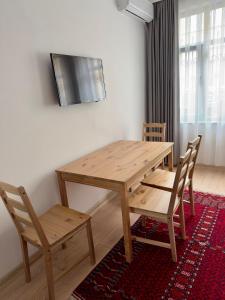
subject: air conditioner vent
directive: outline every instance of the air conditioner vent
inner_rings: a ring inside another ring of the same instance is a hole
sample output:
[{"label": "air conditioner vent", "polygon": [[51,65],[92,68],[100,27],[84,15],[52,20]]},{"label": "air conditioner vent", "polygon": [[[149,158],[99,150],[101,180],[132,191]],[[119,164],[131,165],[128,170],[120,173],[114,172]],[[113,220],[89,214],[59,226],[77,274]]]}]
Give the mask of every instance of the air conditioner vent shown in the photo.
[{"label": "air conditioner vent", "polygon": [[123,11],[138,18],[143,21],[148,23],[153,20],[154,11],[153,10],[153,4],[148,0],[117,0],[117,6],[120,11]]}]

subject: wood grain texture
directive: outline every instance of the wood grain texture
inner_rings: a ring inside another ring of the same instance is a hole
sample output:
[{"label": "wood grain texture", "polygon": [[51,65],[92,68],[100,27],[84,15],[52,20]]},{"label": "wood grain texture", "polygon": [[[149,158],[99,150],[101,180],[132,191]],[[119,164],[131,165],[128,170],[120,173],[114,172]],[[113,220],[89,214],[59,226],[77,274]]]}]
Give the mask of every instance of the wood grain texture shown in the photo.
[{"label": "wood grain texture", "polygon": [[[46,212],[43,215],[39,216],[39,221],[43,229],[49,244],[52,246],[61,241],[66,237],[71,234],[72,234],[81,227],[86,224],[86,222],[91,218],[87,215],[79,212],[59,205],[55,205]],[[33,226],[27,226],[22,233],[23,238],[41,247],[42,245],[37,232]]]},{"label": "wood grain texture", "polygon": [[[176,247],[174,233],[174,228],[173,219],[176,212],[179,206],[180,230],[181,228],[182,238],[185,239],[185,229],[183,207],[183,192],[186,178],[188,173],[190,160],[192,152],[192,149],[188,149],[184,156],[179,159],[178,165],[176,173],[173,184],[173,187],[171,191],[167,191],[159,189],[154,188],[144,185],[139,186],[136,191],[133,192],[128,199],[129,203],[130,212],[131,212],[143,215],[152,219],[158,220],[160,219],[163,223],[167,223],[169,231],[170,240],[170,244],[166,244],[171,250],[172,258],[175,263],[177,260]],[[157,241],[150,241],[146,239],[142,239],[142,241],[151,244],[160,246],[165,247],[165,243],[164,246]]]},{"label": "wood grain texture", "polygon": [[166,191],[172,191],[174,181],[176,172],[168,172],[167,170],[163,170],[157,169],[144,179],[141,183],[144,185],[155,188],[159,188]]},{"label": "wood grain texture", "polygon": [[[144,179],[142,182],[143,185],[163,190],[168,191],[172,191],[175,177],[175,173],[164,170],[157,169]],[[194,203],[193,196],[193,178],[196,162],[198,155],[202,137],[200,134],[199,136],[192,141],[188,142],[187,149],[192,149],[192,153],[191,155],[188,173],[188,175],[185,182],[185,187],[188,187],[189,191],[189,203],[191,206],[192,215],[196,214],[195,213]]]},{"label": "wood grain texture", "polygon": [[[169,207],[171,197],[171,193],[157,189],[147,187],[143,186],[140,186],[129,198],[129,206],[131,211],[134,212],[138,210],[139,212],[143,210],[143,215],[146,215],[151,216],[151,215],[160,217],[160,215],[164,215],[165,219],[167,218],[167,215]],[[175,212],[179,204],[179,200],[177,196],[176,198],[174,208]]]},{"label": "wood grain texture", "polygon": [[142,140],[144,141],[148,141],[146,140],[152,141],[165,142],[166,140],[166,123],[144,123],[143,126],[143,131]]},{"label": "wood grain texture", "polygon": [[[166,123],[143,123],[143,127],[142,140],[145,141],[150,141],[165,142],[166,140]],[[158,162],[156,166],[152,169],[155,169],[161,166],[163,170],[164,168],[164,160],[163,160],[159,162]]]},{"label": "wood grain texture", "polygon": [[[41,249],[44,257],[48,289],[48,295],[50,300],[54,300],[55,298],[53,273],[52,256],[52,250],[59,245],[64,245],[63,243],[72,237],[80,229],[86,226],[89,246],[89,252],[91,259],[91,263],[95,264],[95,257],[92,233],[90,222],[90,216],[76,211],[60,205],[55,205],[38,218],[32,206],[29,198],[24,188],[22,187],[15,187],[6,183],[0,182],[0,195],[6,208],[8,211],[17,229],[20,240],[26,282],[30,282],[31,276],[27,244],[28,242]],[[8,196],[8,194],[19,196],[16,200]]]},{"label": "wood grain texture", "polygon": [[68,207],[68,198],[66,192],[65,183],[66,181],[84,184],[112,190],[119,192],[121,199],[121,206],[123,225],[125,250],[127,262],[131,262],[132,258],[132,249],[129,214],[128,200],[128,193],[134,185],[139,185],[141,180],[158,162],[163,160],[167,155],[172,153],[173,143],[159,142],[120,141],[119,141],[117,141],[81,158],[66,165],[56,170],[58,178],[62,204]]},{"label": "wood grain texture", "polygon": [[170,152],[174,143],[156,142],[122,141],[118,141],[106,146],[105,147],[85,156],[62,167],[56,170],[57,173],[66,174],[73,174],[95,179],[100,179],[107,181],[125,183],[142,170],[150,169],[159,161],[161,157]]},{"label": "wood grain texture", "polygon": [[[55,284],[55,289],[58,300],[63,300],[68,299],[74,288],[76,288],[83,279],[89,274],[93,267],[90,263],[89,257],[84,258],[83,254],[88,251],[86,240],[86,231],[81,231],[70,240],[69,240],[67,249],[63,250],[60,248],[55,250],[53,254],[54,262],[54,272],[59,279]],[[101,205],[100,210],[96,209],[92,219],[92,226],[95,243],[97,261],[98,263],[123,235],[123,230],[121,216],[120,198],[118,197],[110,201],[106,201],[105,205]],[[32,280],[29,284],[25,284],[23,267],[21,266],[14,271],[0,286],[0,300],[16,300],[20,299],[27,300],[33,299],[38,300],[42,300],[46,299],[46,284],[44,267],[40,258],[33,263],[31,268],[32,272]],[[225,168],[220,168],[198,165],[197,164],[194,175],[194,189],[200,191],[225,195]],[[139,215],[131,214],[131,226]],[[70,268],[72,268],[62,276],[60,275]],[[75,262],[76,266],[71,267]]]}]

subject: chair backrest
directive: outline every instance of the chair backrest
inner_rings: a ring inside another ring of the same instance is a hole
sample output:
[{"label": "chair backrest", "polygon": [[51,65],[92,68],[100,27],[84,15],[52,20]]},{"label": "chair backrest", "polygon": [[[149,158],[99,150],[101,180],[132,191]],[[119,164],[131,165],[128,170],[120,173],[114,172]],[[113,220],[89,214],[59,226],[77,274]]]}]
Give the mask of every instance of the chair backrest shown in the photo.
[{"label": "chair backrest", "polygon": [[177,169],[175,177],[173,186],[173,190],[171,194],[170,205],[169,203],[168,213],[170,216],[174,212],[174,208],[175,202],[177,197],[181,199],[182,199],[183,195],[184,188],[186,179],[188,173],[190,161],[192,153],[192,148],[190,148],[186,151],[185,155],[180,157],[177,165]]},{"label": "chair backrest", "polygon": [[198,155],[201,142],[202,138],[202,135],[198,135],[198,137],[193,140],[189,142],[188,143],[187,149],[192,149],[192,153],[190,161],[189,169],[188,174],[188,178],[191,180],[193,176],[196,163]]},{"label": "chair backrest", "polygon": [[33,227],[37,234],[43,246],[49,247],[49,244],[45,234],[40,223],[36,214],[32,206],[28,196],[23,186],[16,187],[7,183],[0,182],[0,195],[13,221],[15,225],[20,236],[21,236],[25,226],[29,226]]},{"label": "chair backrest", "polygon": [[152,141],[165,142],[166,128],[166,123],[144,123],[143,126],[143,133],[142,140],[145,141]]}]

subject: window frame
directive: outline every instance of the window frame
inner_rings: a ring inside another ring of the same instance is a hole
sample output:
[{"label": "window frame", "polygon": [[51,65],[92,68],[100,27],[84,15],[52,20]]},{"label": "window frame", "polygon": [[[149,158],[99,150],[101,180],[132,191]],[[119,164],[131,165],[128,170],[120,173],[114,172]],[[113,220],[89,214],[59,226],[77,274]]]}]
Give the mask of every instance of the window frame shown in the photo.
[{"label": "window frame", "polygon": [[[224,6],[219,5],[209,9],[203,8],[188,14],[187,13],[180,15],[179,22],[183,18],[187,18],[194,15],[203,14],[203,22],[204,26],[203,33],[204,31],[203,38],[203,42],[197,42],[187,47],[186,45],[179,46],[179,61],[181,58],[181,54],[187,53],[196,52],[196,89],[195,95],[196,99],[195,108],[196,112],[192,121],[185,121],[180,119],[180,123],[185,124],[194,124],[192,123],[207,124],[205,123],[215,124],[220,123],[220,121],[211,119],[212,120],[207,120],[208,115],[206,112],[207,101],[204,101],[205,98],[206,88],[205,84],[206,80],[205,64],[209,60],[204,58],[206,57],[209,58],[209,51],[205,52],[206,47],[207,43],[207,39],[205,37],[205,32],[207,32],[207,28],[210,29],[210,15],[212,11],[221,8],[225,9]],[[214,45],[217,40],[211,40],[210,44]],[[225,45],[225,36],[223,40]],[[200,96],[198,95],[200,92]],[[225,120],[222,121],[225,122]]]}]

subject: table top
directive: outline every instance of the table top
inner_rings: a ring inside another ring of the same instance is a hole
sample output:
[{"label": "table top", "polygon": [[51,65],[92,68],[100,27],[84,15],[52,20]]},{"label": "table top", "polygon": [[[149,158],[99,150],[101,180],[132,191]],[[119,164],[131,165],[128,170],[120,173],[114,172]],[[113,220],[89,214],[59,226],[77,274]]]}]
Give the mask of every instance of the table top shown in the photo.
[{"label": "table top", "polygon": [[166,142],[153,142],[131,141],[120,140],[122,141],[117,141],[69,163],[62,167],[56,170],[56,172],[72,174],[77,175],[81,175],[85,177],[103,179],[116,182],[122,182],[124,183],[128,181],[139,172],[152,167],[163,157],[169,153],[174,143]]}]

